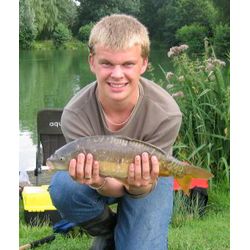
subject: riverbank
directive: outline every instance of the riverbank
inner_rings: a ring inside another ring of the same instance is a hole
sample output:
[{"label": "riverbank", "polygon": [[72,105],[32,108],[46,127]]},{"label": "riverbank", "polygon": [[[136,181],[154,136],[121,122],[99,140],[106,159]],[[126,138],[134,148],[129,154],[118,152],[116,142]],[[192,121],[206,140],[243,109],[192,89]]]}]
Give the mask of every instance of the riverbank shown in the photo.
[{"label": "riverbank", "polygon": [[66,42],[61,46],[58,48],[57,49],[53,41],[54,40],[52,40],[34,41],[31,46],[31,50],[46,50],[61,49],[65,49],[76,50],[82,48],[87,47],[86,43],[84,43],[76,39],[72,39],[71,41]]},{"label": "riverbank", "polygon": [[[54,40],[46,40],[34,41],[32,44],[30,49],[28,50],[44,50],[63,49],[75,50],[87,47],[87,42],[83,42],[77,39],[73,39],[70,41],[66,42],[58,48],[55,45],[53,41]],[[152,41],[151,44],[151,48],[158,49],[165,49],[167,48],[166,44],[163,43],[159,41]]]}]

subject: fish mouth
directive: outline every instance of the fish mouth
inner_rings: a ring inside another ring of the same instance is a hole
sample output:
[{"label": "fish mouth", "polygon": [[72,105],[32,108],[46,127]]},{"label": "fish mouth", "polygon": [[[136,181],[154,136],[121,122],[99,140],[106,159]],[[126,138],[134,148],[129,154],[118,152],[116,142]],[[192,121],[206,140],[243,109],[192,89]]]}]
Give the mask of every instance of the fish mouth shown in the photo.
[{"label": "fish mouth", "polygon": [[49,170],[53,170],[54,168],[54,166],[51,160],[49,159],[47,159],[46,164],[49,168]]}]

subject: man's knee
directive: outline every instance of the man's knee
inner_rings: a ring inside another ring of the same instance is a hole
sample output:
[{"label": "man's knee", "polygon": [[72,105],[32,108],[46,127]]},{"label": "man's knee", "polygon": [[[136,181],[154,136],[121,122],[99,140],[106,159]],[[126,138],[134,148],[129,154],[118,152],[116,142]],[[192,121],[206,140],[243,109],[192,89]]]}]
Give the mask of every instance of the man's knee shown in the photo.
[{"label": "man's knee", "polygon": [[60,208],[58,207],[63,207],[63,204],[66,199],[67,193],[69,192],[68,181],[66,180],[68,177],[66,172],[58,171],[60,172],[55,173],[53,177],[52,178],[49,188],[49,192],[53,203],[55,207]]}]

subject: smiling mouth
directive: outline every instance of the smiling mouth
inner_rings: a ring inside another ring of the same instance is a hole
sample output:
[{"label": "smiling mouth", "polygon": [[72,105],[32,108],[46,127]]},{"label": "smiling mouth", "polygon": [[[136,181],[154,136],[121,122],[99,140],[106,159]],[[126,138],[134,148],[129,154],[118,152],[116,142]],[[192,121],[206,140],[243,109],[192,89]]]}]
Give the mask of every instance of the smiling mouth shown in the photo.
[{"label": "smiling mouth", "polygon": [[125,87],[128,83],[118,83],[120,84],[116,83],[110,83],[109,81],[108,85],[113,88],[121,88]]}]

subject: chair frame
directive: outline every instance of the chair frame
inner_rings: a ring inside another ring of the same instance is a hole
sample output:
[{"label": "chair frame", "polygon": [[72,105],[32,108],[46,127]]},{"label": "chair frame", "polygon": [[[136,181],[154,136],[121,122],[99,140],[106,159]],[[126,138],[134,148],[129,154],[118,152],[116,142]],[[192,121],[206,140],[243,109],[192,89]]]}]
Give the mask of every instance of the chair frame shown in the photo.
[{"label": "chair frame", "polygon": [[[42,166],[46,164],[46,159],[57,149],[65,144],[66,142],[61,129],[61,117],[63,109],[55,108],[54,109],[50,108],[44,108],[46,109],[39,110],[37,114],[37,140],[36,163],[36,167],[34,171],[34,175],[36,176],[36,185],[38,185],[39,179],[39,175],[42,170]],[[53,141],[50,141],[52,137]]]}]

